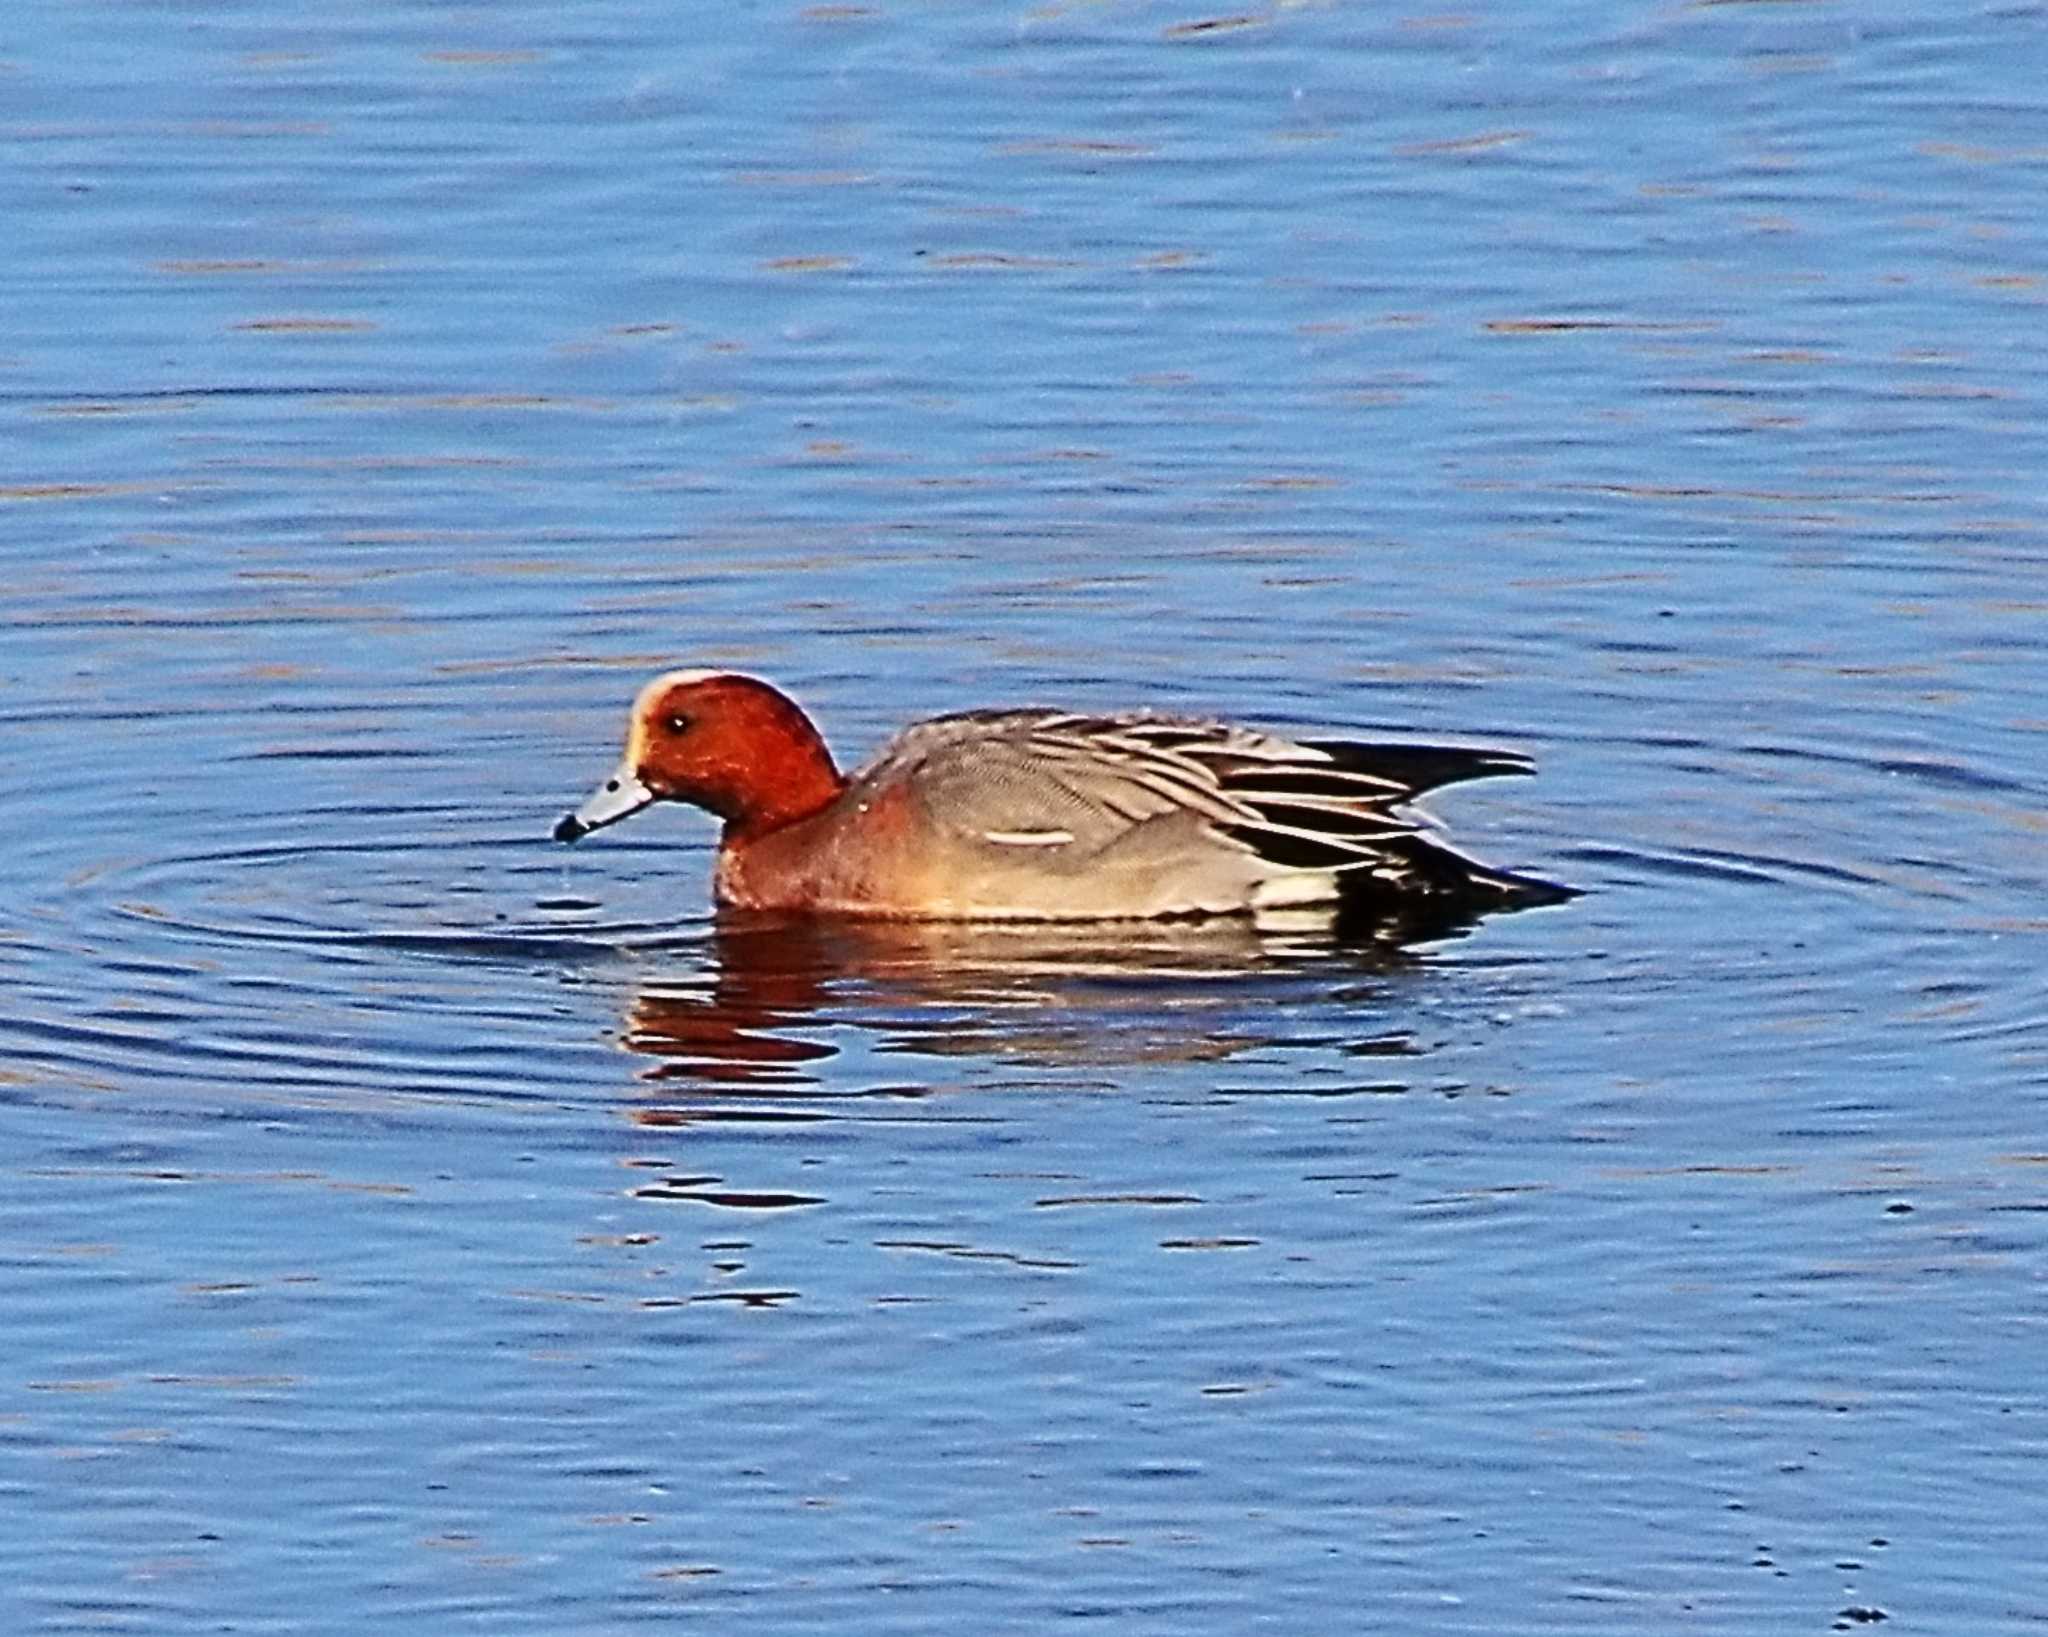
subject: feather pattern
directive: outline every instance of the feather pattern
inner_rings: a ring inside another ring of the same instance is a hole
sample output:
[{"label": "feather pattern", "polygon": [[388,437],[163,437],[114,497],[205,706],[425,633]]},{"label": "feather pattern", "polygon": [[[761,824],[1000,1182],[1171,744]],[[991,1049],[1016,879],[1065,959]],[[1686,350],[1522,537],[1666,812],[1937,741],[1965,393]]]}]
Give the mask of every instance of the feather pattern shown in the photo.
[{"label": "feather pattern", "polygon": [[1197,820],[1208,845],[1234,856],[1261,878],[1285,877],[1305,897],[1321,882],[1329,898],[1382,888],[1511,896],[1547,886],[1467,861],[1435,840],[1430,823],[1406,805],[1425,792],[1464,779],[1534,771],[1527,757],[1496,749],[1324,739],[1297,741],[1218,720],[1142,713],[1096,715],[1056,710],[971,711],[932,719],[904,731],[852,779],[856,788],[910,783],[933,822],[950,834],[1002,843],[1019,834],[1068,834],[1064,846],[1042,848],[1094,858],[1150,827]]}]

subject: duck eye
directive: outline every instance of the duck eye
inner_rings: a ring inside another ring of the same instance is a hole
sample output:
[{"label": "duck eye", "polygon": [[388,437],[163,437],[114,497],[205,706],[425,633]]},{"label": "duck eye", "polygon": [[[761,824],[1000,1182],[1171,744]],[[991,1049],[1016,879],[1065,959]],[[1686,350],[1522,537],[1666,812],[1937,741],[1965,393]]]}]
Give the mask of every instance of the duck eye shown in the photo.
[{"label": "duck eye", "polygon": [[692,718],[686,714],[680,713],[672,713],[667,717],[665,725],[670,732],[679,735],[688,731],[692,724]]}]

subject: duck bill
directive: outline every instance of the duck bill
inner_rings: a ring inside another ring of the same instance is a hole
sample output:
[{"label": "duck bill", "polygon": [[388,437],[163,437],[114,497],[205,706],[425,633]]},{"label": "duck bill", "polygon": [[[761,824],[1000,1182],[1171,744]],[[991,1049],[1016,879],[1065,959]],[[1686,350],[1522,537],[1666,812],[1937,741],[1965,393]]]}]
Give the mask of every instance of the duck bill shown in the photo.
[{"label": "duck bill", "polygon": [[622,761],[612,775],[599,785],[579,808],[559,821],[552,832],[555,840],[573,842],[590,832],[628,817],[654,802],[658,797],[637,775],[629,761]]}]

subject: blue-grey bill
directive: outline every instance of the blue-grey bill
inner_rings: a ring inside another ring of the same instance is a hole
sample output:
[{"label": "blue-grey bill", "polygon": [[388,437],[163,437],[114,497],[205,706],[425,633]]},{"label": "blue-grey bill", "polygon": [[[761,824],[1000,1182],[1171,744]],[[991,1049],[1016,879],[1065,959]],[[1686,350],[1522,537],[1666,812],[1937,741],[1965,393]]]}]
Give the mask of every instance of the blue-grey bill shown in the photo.
[{"label": "blue-grey bill", "polygon": [[610,777],[597,787],[580,807],[560,820],[552,831],[554,840],[572,842],[594,830],[626,818],[656,800],[655,794],[641,781],[628,763],[622,762]]}]

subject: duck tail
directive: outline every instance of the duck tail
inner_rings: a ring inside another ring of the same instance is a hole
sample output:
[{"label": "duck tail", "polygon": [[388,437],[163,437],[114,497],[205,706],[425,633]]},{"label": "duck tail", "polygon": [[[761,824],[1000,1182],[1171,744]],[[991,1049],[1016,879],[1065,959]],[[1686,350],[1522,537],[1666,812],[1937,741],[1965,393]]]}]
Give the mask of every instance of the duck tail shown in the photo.
[{"label": "duck tail", "polygon": [[1580,895],[1577,889],[1482,863],[1420,833],[1380,840],[1377,845],[1389,862],[1378,869],[1344,871],[1339,878],[1343,902],[1363,908],[1392,894],[1420,894],[1478,912],[1560,904]]}]

